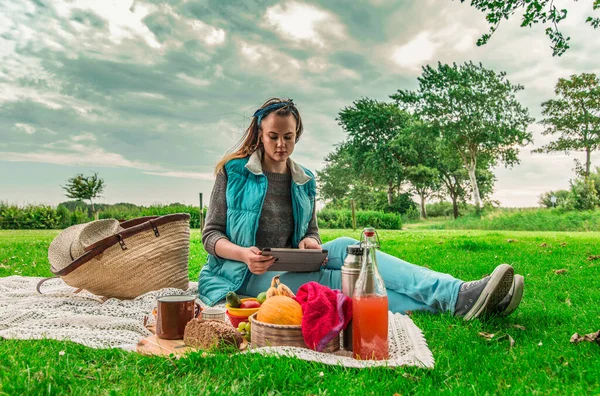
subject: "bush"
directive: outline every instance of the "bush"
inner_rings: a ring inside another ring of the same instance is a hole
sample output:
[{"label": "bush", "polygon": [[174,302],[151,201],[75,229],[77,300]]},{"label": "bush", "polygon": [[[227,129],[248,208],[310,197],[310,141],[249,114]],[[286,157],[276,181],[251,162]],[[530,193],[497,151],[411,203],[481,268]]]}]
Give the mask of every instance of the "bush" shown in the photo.
[{"label": "bush", "polygon": [[401,217],[404,223],[410,223],[419,222],[421,218],[420,211],[415,207],[408,209]]},{"label": "bush", "polygon": [[[85,223],[93,220],[90,206],[81,201],[70,201],[59,204],[56,208],[45,205],[29,205],[22,207],[0,203],[0,229],[64,229],[72,225]],[[154,205],[146,207],[123,203],[113,205],[103,204],[96,205],[99,211],[99,219],[113,218],[120,220],[127,220],[144,216],[158,216],[177,213],[190,213],[190,228],[200,228],[200,213],[198,207],[176,203],[168,205]],[[203,211],[206,217],[206,206]]]},{"label": "bush", "polygon": [[[356,224],[357,228],[369,227],[373,227],[377,229],[401,229],[402,225],[401,215],[391,213],[387,213],[376,211],[356,211]],[[352,215],[351,210],[340,210],[324,209],[317,214],[319,228],[340,229],[347,229],[352,228]]]},{"label": "bush", "polygon": [[[539,200],[539,204],[548,208],[557,207],[566,205],[570,197],[570,191],[566,190],[559,190],[555,191],[549,191],[544,193],[540,195]],[[551,199],[552,195],[556,197],[556,201],[553,206]]]},{"label": "bush", "polygon": [[387,198],[387,193],[383,193],[379,195],[379,199],[373,203],[373,209],[377,211],[382,211],[386,213],[398,213],[402,214],[406,213],[412,209],[416,209],[417,205],[412,198],[412,194],[408,193],[403,193],[393,197],[391,206],[389,204]]},{"label": "bush", "polygon": [[62,224],[67,222],[61,216],[65,215],[63,210],[62,215],[58,213],[56,209],[46,205],[28,205],[23,207],[19,207],[14,205],[10,206],[3,202],[0,206],[0,228],[5,229],[55,229],[61,227]]},{"label": "bush", "polygon": [[[409,193],[403,193],[393,197],[391,206],[388,202],[386,191],[377,191],[373,192],[369,190],[361,195],[357,194],[355,200],[355,209],[358,211],[373,211],[389,213],[398,213],[402,214],[413,208],[417,208],[417,204],[412,200],[412,195]],[[330,210],[351,210],[351,198],[345,198],[332,201],[327,203],[325,209]]]},{"label": "bush", "polygon": [[73,224],[72,221],[71,213],[67,208],[66,206],[62,205],[58,205],[57,210],[56,208],[57,215],[59,219],[58,228],[63,229],[68,228],[69,226]]},{"label": "bush", "polygon": [[78,208],[73,212],[71,214],[71,225],[82,224],[87,222],[92,221],[92,218],[88,217],[88,211],[84,209],[84,210]]},{"label": "bush", "polygon": [[600,200],[596,190],[594,181],[590,179],[586,181],[583,179],[578,179],[571,182],[570,206],[578,210],[592,210],[600,204]]},{"label": "bush", "polygon": [[427,216],[431,218],[432,217],[449,217],[453,216],[453,206],[451,202],[443,201],[434,203],[426,204],[426,208]]},{"label": "bush", "polygon": [[563,208],[547,209],[528,209],[499,209],[483,212],[481,217],[475,214],[466,215],[455,220],[429,226],[428,229],[469,229],[492,230],[535,231],[600,231],[600,210],[588,211],[569,211]]}]

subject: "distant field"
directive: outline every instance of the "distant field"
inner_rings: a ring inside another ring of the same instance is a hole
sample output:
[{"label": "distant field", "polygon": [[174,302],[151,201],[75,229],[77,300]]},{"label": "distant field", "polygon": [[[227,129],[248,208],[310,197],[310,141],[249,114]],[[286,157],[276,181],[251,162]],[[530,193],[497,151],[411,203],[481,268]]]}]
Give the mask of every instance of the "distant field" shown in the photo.
[{"label": "distant field", "polygon": [[483,214],[481,218],[473,215],[469,215],[453,219],[435,218],[422,222],[404,225],[404,228],[411,229],[417,228],[430,229],[498,230],[541,231],[600,231],[600,210],[590,211],[565,211],[558,209],[499,209]]},{"label": "distant field", "polygon": [[[0,394],[214,394],[233,395],[266,394],[302,394],[383,395],[420,393],[425,394],[600,394],[600,346],[592,343],[572,344],[568,341],[574,332],[582,334],[600,330],[600,261],[590,256],[600,255],[599,233],[436,230],[381,231],[382,250],[413,262],[469,281],[490,273],[496,264],[509,263],[526,279],[525,297],[520,309],[508,318],[466,322],[452,316],[414,313],[412,318],[423,331],[436,360],[435,369],[380,369],[358,370],[332,367],[286,358],[217,354],[205,356],[199,353],[177,360],[141,356],[119,350],[94,350],[70,342],[0,340]],[[48,276],[47,246],[58,231],[0,231],[0,275]],[[192,231],[190,266],[190,279],[195,280],[206,255],[202,247],[199,231]],[[325,241],[341,236],[358,237],[359,233],[346,230],[322,230]],[[480,336],[479,331],[496,334],[491,342]],[[505,335],[510,335],[516,342],[511,350]],[[563,274],[555,274],[557,269],[566,269]]]}]

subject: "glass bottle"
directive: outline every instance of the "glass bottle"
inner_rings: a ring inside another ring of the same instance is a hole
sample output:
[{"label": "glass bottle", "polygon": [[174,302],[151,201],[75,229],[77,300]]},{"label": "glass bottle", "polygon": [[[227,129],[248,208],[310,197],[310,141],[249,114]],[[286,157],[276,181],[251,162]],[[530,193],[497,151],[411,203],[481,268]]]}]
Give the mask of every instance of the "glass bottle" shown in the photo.
[{"label": "glass bottle", "polygon": [[353,319],[352,323],[353,347],[354,358],[364,360],[386,360],[389,355],[388,332],[388,298],[384,282],[378,271],[376,256],[376,250],[379,246],[377,233],[374,228],[365,228],[361,236],[361,245],[363,249],[363,254],[360,274],[356,283],[353,294]]}]

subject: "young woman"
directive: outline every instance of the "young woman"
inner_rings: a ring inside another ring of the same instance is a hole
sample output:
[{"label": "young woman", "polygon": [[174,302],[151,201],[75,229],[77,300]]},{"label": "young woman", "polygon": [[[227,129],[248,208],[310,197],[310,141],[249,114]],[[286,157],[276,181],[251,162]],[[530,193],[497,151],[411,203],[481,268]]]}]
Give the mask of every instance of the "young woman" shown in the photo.
[{"label": "young woman", "polygon": [[[235,291],[240,294],[255,296],[269,288],[272,277],[277,273],[268,271],[275,258],[261,255],[261,249],[267,247],[311,249],[327,249],[329,253],[326,266],[317,272],[305,273],[281,272],[281,280],[295,292],[304,283],[314,281],[334,289],[341,289],[341,267],[345,258],[347,246],[357,244],[357,240],[342,237],[321,246],[315,210],[316,182],[313,174],[290,158],[303,132],[302,119],[293,101],[274,98],[264,103],[255,113],[238,150],[224,157],[216,166],[216,177],[202,238],[204,246],[209,254],[208,260],[199,275],[199,296],[206,304],[213,305],[224,298],[228,291]],[[507,315],[514,311],[520,303],[523,291],[523,277],[514,274],[513,268],[505,264],[498,266],[489,276],[477,281],[467,282],[404,261],[382,252],[377,252],[378,267],[387,288],[390,311],[424,310],[435,312],[449,311],[468,320],[486,314]]]}]

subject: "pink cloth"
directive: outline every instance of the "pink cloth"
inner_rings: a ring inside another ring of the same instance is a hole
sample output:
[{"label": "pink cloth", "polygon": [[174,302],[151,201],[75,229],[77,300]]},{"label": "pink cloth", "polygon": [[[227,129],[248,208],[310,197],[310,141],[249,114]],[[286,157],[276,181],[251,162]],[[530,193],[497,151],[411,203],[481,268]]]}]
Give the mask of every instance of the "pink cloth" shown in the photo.
[{"label": "pink cloth", "polygon": [[301,327],[304,340],[308,347],[317,351],[322,351],[327,343],[339,335],[340,331],[347,326],[352,317],[352,300],[348,297],[344,295],[338,290],[333,290],[316,282],[310,282],[301,286],[296,295],[296,299],[302,307],[303,315]]}]

